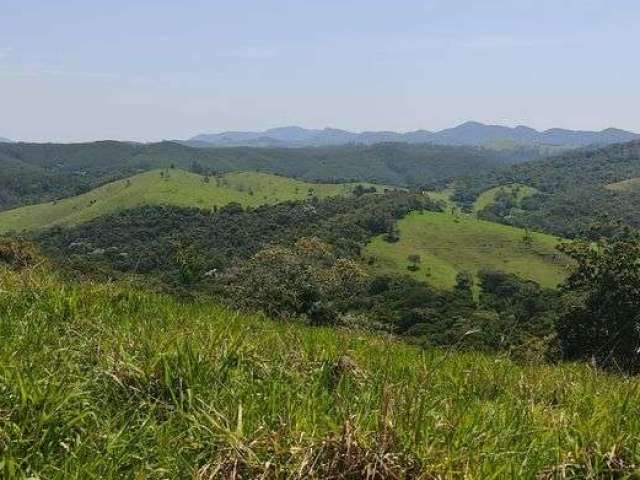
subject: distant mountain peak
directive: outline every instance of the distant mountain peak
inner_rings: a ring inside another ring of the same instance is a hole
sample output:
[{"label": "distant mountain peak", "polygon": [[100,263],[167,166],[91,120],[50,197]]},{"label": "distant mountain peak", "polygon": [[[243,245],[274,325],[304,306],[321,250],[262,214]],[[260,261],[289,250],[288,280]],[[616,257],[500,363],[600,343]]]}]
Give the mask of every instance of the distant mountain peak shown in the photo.
[{"label": "distant mountain peak", "polygon": [[327,126],[322,129],[307,129],[297,126],[278,127],[259,132],[224,132],[216,134],[206,134],[193,137],[189,142],[222,146],[277,146],[291,147],[341,145],[350,143],[371,144],[386,142],[415,143],[430,143],[444,145],[463,145],[476,146],[491,145],[502,142],[507,142],[520,145],[553,145],[571,148],[593,145],[603,145],[626,142],[640,139],[639,134],[611,127],[601,131],[586,131],[552,128],[541,132],[524,124],[513,127],[486,124],[475,121],[467,121],[457,126],[434,132],[424,130],[402,133],[390,131],[366,131],[358,133]]},{"label": "distant mountain peak", "polygon": [[481,127],[487,127],[488,125],[475,121],[467,121],[457,126],[452,128],[462,128]]}]

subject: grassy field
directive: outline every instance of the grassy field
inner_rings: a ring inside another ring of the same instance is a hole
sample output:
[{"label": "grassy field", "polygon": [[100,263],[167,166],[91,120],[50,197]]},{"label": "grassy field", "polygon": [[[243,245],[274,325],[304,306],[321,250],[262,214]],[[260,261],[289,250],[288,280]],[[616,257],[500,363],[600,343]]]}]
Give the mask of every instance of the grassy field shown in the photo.
[{"label": "grassy field", "polygon": [[516,196],[516,199],[519,204],[523,199],[536,193],[536,189],[532,187],[520,184],[512,184],[510,185],[506,185],[493,188],[485,191],[479,195],[473,206],[473,211],[478,212],[481,210],[494,203],[497,195],[502,191],[509,193],[515,192]]},{"label": "grassy field", "polygon": [[[546,287],[554,287],[565,278],[567,262],[555,249],[558,241],[555,237],[537,233],[529,233],[530,241],[524,242],[525,230],[475,219],[470,216],[431,212],[411,214],[397,224],[401,239],[395,243],[388,243],[381,236],[374,239],[366,248],[365,255],[376,257],[374,268],[381,273],[406,273],[435,287],[449,289],[454,286],[457,273],[463,271],[474,273],[483,268],[495,269],[519,275],[523,278],[533,280]],[[420,270],[413,272],[407,270],[407,257],[413,253],[421,256]]]},{"label": "grassy field", "polygon": [[640,177],[637,177],[626,180],[606,185],[605,188],[613,191],[624,192],[629,192],[638,190],[640,187]]},{"label": "grassy field", "polygon": [[73,224],[83,222],[114,211],[146,204],[165,204],[206,208],[220,207],[231,202],[237,202],[245,206],[254,206],[288,200],[298,200],[307,198],[312,195],[323,197],[347,194],[351,192],[356,184],[315,184],[279,176],[254,172],[238,172],[210,178],[209,182],[205,184],[204,177],[181,170],[168,169],[146,172],[127,179],[107,184],[82,195],[48,203],[24,207],[0,213],[0,233],[12,231],[32,230],[62,224]]},{"label": "grassy field", "polygon": [[419,349],[394,340],[363,333],[308,327],[235,313],[207,301],[187,303],[117,284],[67,283],[48,272],[12,272],[0,267],[0,477],[61,479],[182,478],[204,479],[231,478],[363,479],[368,478],[479,479],[626,478],[640,461],[640,384],[638,380],[606,375],[585,365],[519,366],[504,358],[450,351]]}]

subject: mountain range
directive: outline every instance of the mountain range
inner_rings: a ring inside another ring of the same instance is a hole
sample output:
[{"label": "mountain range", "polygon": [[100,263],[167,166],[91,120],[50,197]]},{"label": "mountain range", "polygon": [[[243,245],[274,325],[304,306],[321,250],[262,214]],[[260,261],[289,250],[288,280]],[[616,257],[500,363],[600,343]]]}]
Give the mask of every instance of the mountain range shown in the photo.
[{"label": "mountain range", "polygon": [[0,137],[0,143],[13,143],[13,141],[3,137]]},{"label": "mountain range", "polygon": [[214,134],[200,134],[184,142],[193,146],[246,146],[279,147],[324,146],[351,144],[371,144],[387,142],[420,143],[430,143],[442,145],[473,145],[477,146],[522,145],[542,145],[564,147],[578,147],[594,145],[605,145],[630,141],[640,139],[640,134],[628,131],[612,128],[599,131],[584,131],[555,128],[541,131],[525,126],[509,127],[497,125],[489,125],[470,121],[454,127],[438,131],[419,130],[403,133],[388,131],[366,131],[360,133],[331,128],[317,129],[307,129],[296,126],[274,128],[263,131],[230,131]]}]

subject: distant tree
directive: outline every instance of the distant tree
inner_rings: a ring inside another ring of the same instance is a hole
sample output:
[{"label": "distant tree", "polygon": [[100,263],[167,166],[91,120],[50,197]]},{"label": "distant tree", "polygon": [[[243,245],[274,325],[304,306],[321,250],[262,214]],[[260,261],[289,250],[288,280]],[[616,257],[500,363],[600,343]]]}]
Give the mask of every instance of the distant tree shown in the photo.
[{"label": "distant tree", "polygon": [[408,259],[409,264],[407,268],[412,271],[416,271],[420,269],[419,264],[421,263],[421,259],[420,255],[416,254],[410,254],[407,259]]},{"label": "distant tree", "polygon": [[388,242],[389,243],[395,243],[399,241],[400,239],[399,233],[395,226],[392,224],[388,226],[387,232],[384,236],[384,240]]},{"label": "distant tree", "polygon": [[563,286],[568,306],[558,323],[557,329],[561,348],[565,358],[589,360],[602,367],[618,369],[634,374],[640,372],[640,236],[635,230],[616,231],[615,238],[602,238],[597,241],[578,241],[560,246],[561,250],[578,264]]},{"label": "distant tree", "polygon": [[198,162],[194,160],[190,165],[190,169],[193,173],[197,174],[202,175],[205,171],[204,167]]},{"label": "distant tree", "polygon": [[359,197],[365,194],[372,193],[376,193],[377,190],[374,186],[370,187],[366,187],[360,184],[359,184],[355,186],[353,190],[353,194]]},{"label": "distant tree", "polygon": [[458,296],[466,301],[473,301],[473,289],[474,281],[473,276],[470,272],[466,271],[460,271],[456,276],[456,283],[454,287],[454,291]]}]

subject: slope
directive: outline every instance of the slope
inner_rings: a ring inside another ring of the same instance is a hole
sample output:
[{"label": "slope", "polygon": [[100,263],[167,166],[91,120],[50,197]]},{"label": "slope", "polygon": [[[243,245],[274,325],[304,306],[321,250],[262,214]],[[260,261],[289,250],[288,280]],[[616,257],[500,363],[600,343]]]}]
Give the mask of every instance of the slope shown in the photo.
[{"label": "slope", "polygon": [[622,220],[634,227],[640,227],[640,192],[625,187],[634,183],[619,183],[640,176],[640,142],[636,141],[595,149],[584,149],[566,153],[549,159],[527,162],[479,176],[470,176],[457,180],[453,197],[469,210],[482,192],[500,185],[521,184],[537,189],[538,193],[527,200],[520,211],[503,210],[495,213],[502,217],[502,221],[517,226],[531,228],[566,237],[572,237],[582,234],[594,223],[602,222],[604,217]]},{"label": "slope", "polygon": [[69,283],[50,273],[28,270],[23,274],[7,271],[0,263],[0,314],[3,340],[0,346],[0,474],[4,478],[309,478],[377,478],[626,478],[640,462],[637,441],[640,432],[638,380],[603,374],[586,365],[518,365],[502,357],[419,348],[391,339],[343,329],[316,328],[241,314],[207,301],[188,302],[131,288],[130,284]]},{"label": "slope", "polygon": [[[525,279],[536,281],[544,287],[554,287],[564,279],[567,262],[555,249],[559,239],[548,235],[527,232],[521,229],[475,219],[469,216],[435,212],[411,213],[398,222],[400,241],[390,244],[382,236],[376,237],[367,247],[365,254],[375,258],[374,268],[381,273],[406,273],[435,287],[450,289],[456,284],[456,274],[467,271],[475,275],[482,268],[498,270],[518,275]],[[418,271],[408,271],[408,257],[413,254],[421,255],[421,262]]]},{"label": "slope", "polygon": [[306,180],[332,183],[356,181],[398,185],[442,184],[459,175],[478,175],[493,168],[515,161],[513,152],[498,152],[469,147],[450,147],[429,145],[381,144],[370,146],[354,145],[339,147],[309,148],[193,148],[175,143],[138,144],[109,141],[81,144],[0,144],[0,210],[32,203],[40,203],[84,193],[103,184],[153,169],[174,167],[199,173],[209,172],[258,171]]},{"label": "slope", "polygon": [[63,224],[76,224],[123,209],[144,205],[173,205],[211,209],[235,202],[245,206],[255,206],[289,200],[303,199],[313,196],[323,197],[349,194],[357,184],[313,184],[274,175],[254,172],[239,172],[211,177],[207,177],[176,169],[150,171],[122,180],[108,184],[81,195],[57,201],[0,212],[0,232],[31,230]]}]

